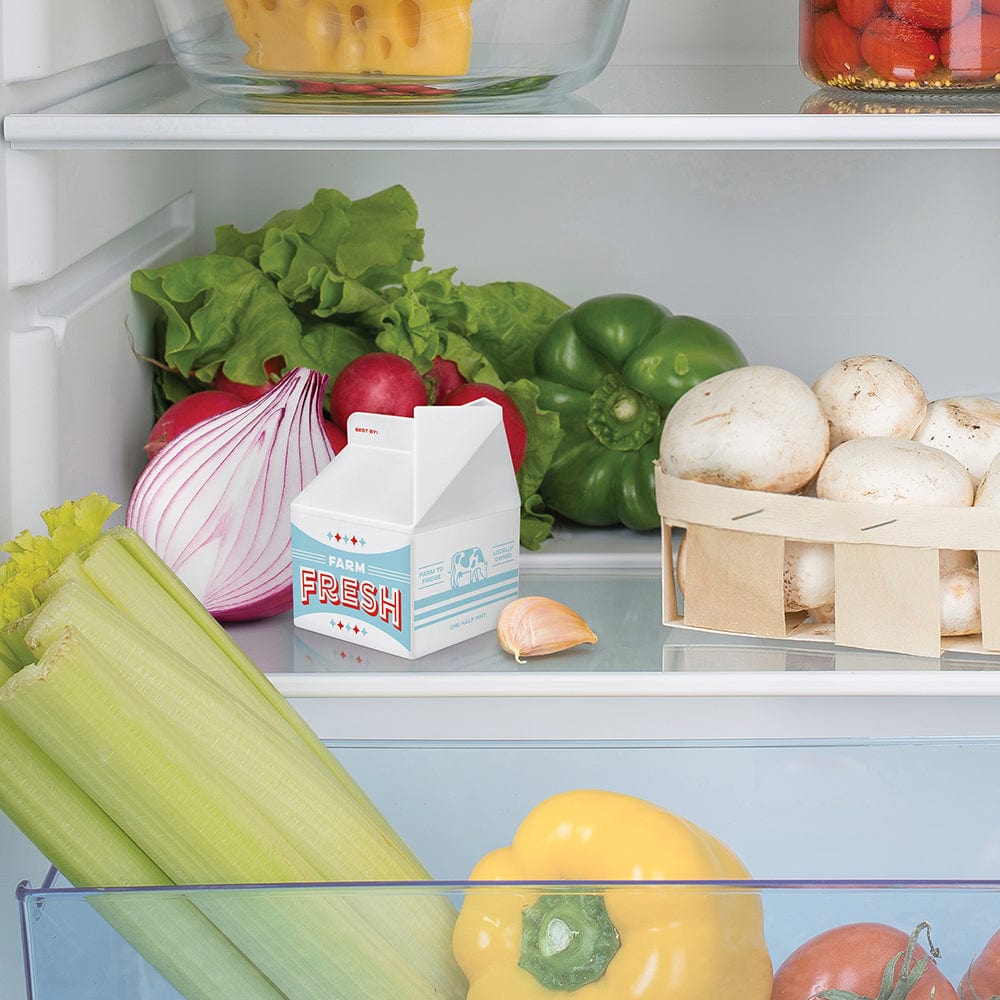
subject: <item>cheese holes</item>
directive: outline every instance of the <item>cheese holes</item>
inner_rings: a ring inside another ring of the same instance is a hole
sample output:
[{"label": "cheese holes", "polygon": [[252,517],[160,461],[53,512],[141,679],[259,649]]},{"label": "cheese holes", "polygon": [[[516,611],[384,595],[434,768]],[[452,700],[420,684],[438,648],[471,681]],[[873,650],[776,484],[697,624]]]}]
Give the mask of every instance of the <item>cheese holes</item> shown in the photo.
[{"label": "cheese holes", "polygon": [[405,45],[411,48],[416,47],[420,40],[421,30],[421,9],[416,0],[399,0],[396,17],[398,24],[400,38]]}]

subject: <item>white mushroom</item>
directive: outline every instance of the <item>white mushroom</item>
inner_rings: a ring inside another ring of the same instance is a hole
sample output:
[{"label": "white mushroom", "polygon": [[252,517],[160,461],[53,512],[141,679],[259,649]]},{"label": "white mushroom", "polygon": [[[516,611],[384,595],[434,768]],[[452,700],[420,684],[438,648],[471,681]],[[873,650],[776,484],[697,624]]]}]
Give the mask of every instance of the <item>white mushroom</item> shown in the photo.
[{"label": "white mushroom", "polygon": [[986,397],[963,396],[936,400],[929,404],[926,416],[914,435],[913,440],[939,448],[955,456],[966,468],[977,484],[982,480],[991,462],[1000,452],[1000,401]]},{"label": "white mushroom", "polygon": [[967,507],[973,504],[975,486],[964,466],[954,457],[934,447],[905,439],[884,437],[880,438],[859,438],[847,441],[832,450],[821,468],[817,480],[817,496],[826,499],[887,504],[902,503],[935,506]]},{"label": "white mushroom", "polygon": [[687,571],[687,534],[686,532],[681,536],[676,555],[675,572],[677,585],[682,597],[684,593]]},{"label": "white mushroom", "polygon": [[834,550],[832,545],[791,540],[785,542],[784,575],[783,579],[785,610],[789,612],[809,610],[831,604],[834,599]]},{"label": "white mushroom", "polygon": [[977,566],[977,559],[976,552],[971,550],[939,550],[939,568],[942,575],[958,570],[965,569],[975,570]]},{"label": "white mushroom", "polygon": [[972,569],[957,569],[941,576],[941,636],[956,636],[978,634],[982,631],[979,581],[977,572]]},{"label": "white mushroom", "polygon": [[[966,507],[972,505],[975,490],[973,480],[961,463],[951,455],[929,445],[898,438],[859,438],[844,443],[832,450],[818,476],[817,491],[819,496],[827,499],[892,504],[911,504]],[[939,555],[941,594],[941,635],[973,634],[980,631],[978,578],[973,552],[942,550]]]},{"label": "white mushroom", "polygon": [[848,440],[861,437],[892,437],[911,438],[923,420],[927,407],[927,399],[921,383],[909,370],[891,359],[877,354],[846,358],[826,370],[812,386],[829,423],[831,449]]},{"label": "white mushroom", "polygon": [[660,443],[660,463],[667,475],[731,487],[780,493],[795,493],[811,481],[827,454],[829,435],[827,421],[811,388],[795,374],[776,367],[758,365],[733,369],[714,376],[691,388],[673,407],[665,420]]},{"label": "white mushroom", "polygon": [[991,463],[977,488],[974,502],[975,506],[995,507],[1000,506],[1000,454]]}]

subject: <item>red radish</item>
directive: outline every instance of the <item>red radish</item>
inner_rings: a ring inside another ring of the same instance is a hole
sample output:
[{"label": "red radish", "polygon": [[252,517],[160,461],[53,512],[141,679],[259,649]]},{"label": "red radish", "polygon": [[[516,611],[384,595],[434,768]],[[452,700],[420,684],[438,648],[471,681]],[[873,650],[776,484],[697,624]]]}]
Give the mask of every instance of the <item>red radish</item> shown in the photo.
[{"label": "red radish", "polygon": [[342,449],[346,446],[347,442],[346,432],[328,420],[324,419],[323,422],[325,432],[335,455],[339,454]]},{"label": "red radish", "polygon": [[441,403],[447,395],[460,385],[465,384],[467,380],[462,376],[455,362],[436,356],[433,361],[432,365],[424,377],[428,385],[428,395],[431,403]]},{"label": "red radish", "polygon": [[351,414],[357,411],[411,417],[416,406],[428,405],[428,392],[422,376],[408,359],[390,353],[376,352],[360,356],[345,366],[335,380],[330,391],[330,417],[334,424],[345,430]]},{"label": "red radish", "polygon": [[521,412],[509,395],[502,390],[491,385],[479,383],[466,383],[453,390],[443,401],[443,405],[460,405],[484,398],[492,401],[501,406],[504,425],[515,473],[519,471],[525,456],[527,437],[527,428]]},{"label": "red radish", "polygon": [[284,367],[284,359],[280,357],[274,357],[266,361],[263,366],[266,378],[262,384],[249,384],[236,382],[230,379],[220,368],[214,380],[213,385],[215,389],[236,395],[244,402],[252,402],[268,392],[280,379],[281,373]]},{"label": "red radish", "polygon": [[243,400],[231,393],[213,389],[196,392],[171,405],[155,423],[144,446],[147,458],[151,460],[168,443],[185,431],[206,419],[243,406]]}]

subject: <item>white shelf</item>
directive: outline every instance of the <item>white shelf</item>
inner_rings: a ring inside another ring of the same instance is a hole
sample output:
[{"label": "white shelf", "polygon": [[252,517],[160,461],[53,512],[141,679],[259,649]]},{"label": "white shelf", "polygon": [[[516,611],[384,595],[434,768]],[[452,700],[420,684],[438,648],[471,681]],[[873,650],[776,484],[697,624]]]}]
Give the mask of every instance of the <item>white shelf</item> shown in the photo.
[{"label": "white shelf", "polygon": [[447,148],[663,148],[1000,148],[1000,94],[948,93],[935,94],[826,92],[817,90],[795,66],[611,66],[581,93],[547,104],[497,104],[495,113],[469,113],[460,109],[365,114],[288,110],[286,105],[251,105],[214,95],[190,83],[175,64],[158,65],[37,113],[8,115],[3,124],[5,142],[13,149],[112,148],[146,149]]}]

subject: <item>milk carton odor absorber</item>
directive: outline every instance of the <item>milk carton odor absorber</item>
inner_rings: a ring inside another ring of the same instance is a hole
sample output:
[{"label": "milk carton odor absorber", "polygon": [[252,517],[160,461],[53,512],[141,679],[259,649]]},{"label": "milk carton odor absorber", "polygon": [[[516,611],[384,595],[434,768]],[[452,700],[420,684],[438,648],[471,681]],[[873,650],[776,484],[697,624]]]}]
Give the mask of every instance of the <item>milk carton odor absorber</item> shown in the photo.
[{"label": "milk carton odor absorber", "polygon": [[412,418],[355,412],[348,422],[346,447],[291,503],[294,625],[413,659],[495,628],[501,608],[518,595],[520,501],[499,405],[483,399],[463,406],[418,406]]}]

